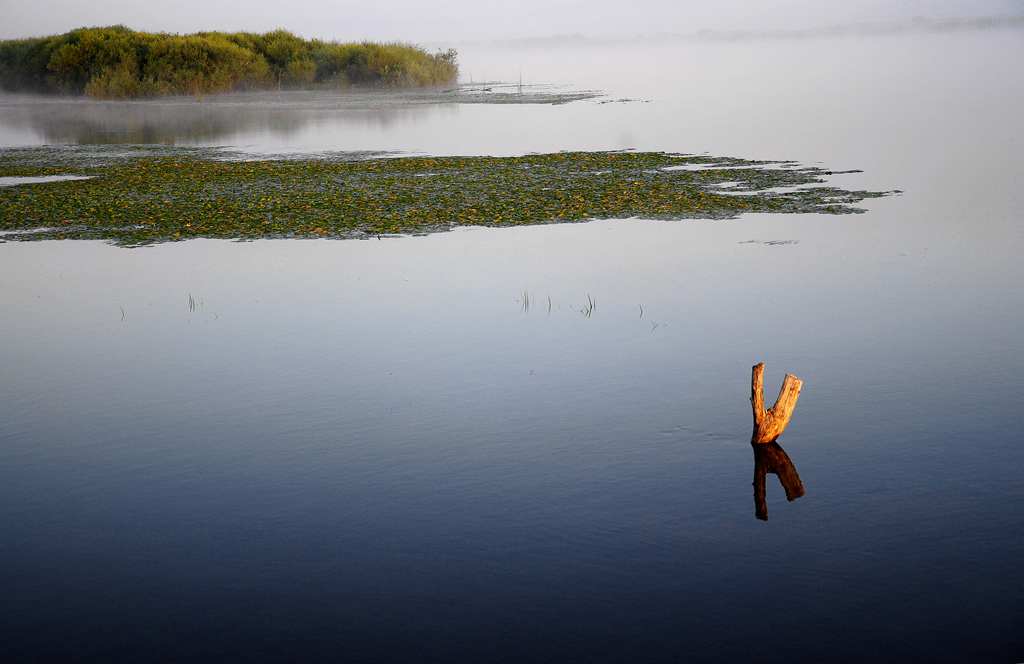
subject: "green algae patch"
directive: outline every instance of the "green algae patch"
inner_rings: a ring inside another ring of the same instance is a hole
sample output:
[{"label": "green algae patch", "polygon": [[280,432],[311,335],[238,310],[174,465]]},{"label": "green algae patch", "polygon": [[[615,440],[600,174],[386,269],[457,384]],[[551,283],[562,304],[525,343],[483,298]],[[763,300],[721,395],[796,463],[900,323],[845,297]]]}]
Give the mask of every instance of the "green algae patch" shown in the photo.
[{"label": "green algae patch", "polygon": [[46,147],[0,151],[0,176],[84,175],[88,180],[0,187],[0,240],[103,239],[125,247],[196,238],[256,239],[261,238],[346,238],[434,232],[460,226],[511,226],[613,218],[684,219],[728,219],[746,212],[850,214],[864,211],[856,204],[894,192],[849,191],[826,184],[831,171],[797,164],[651,152],[569,152],[511,157],[430,157],[370,158],[360,155],[336,155],[313,159],[279,158],[257,161],[213,149],[144,148],[98,151]]}]

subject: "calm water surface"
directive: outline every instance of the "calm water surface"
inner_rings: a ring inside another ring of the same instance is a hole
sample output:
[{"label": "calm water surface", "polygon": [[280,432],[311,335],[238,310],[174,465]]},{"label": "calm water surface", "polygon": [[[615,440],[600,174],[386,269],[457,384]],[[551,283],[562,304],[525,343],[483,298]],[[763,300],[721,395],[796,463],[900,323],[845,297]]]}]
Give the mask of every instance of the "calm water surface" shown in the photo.
[{"label": "calm water surface", "polygon": [[[614,221],[360,241],[189,242],[127,251],[91,241],[0,244],[0,574],[3,647],[13,658],[558,661],[1018,661],[1024,658],[1024,413],[1022,145],[1024,32],[1008,30],[945,35],[522,51],[466,49],[462,65],[477,77],[542,79],[642,102],[548,106],[426,105],[346,110],[309,97],[241,105],[215,100],[185,104],[73,105],[0,97],[0,143],[143,142],[232,146],[259,153],[361,150],[478,154],[627,147],[796,160],[865,172],[835,177],[844,188],[903,189],[903,196],[867,201],[868,214],[844,217],[751,215],[729,222]],[[774,476],[768,476],[768,522],[755,519],[749,402],[749,366],[766,360],[770,398],[787,370],[806,380],[799,408],[781,443],[800,473],[807,495],[790,504]]]}]

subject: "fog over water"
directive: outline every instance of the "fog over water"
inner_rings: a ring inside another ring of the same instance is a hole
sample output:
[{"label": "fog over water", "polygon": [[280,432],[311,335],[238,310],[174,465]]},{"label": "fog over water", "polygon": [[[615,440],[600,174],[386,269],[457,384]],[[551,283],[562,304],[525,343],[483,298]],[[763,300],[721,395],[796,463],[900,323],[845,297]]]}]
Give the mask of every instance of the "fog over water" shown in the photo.
[{"label": "fog over water", "polygon": [[[1024,658],[1024,498],[1021,393],[1024,389],[1023,137],[1024,31],[1013,21],[998,26],[787,38],[670,40],[656,43],[471,44],[467,41],[589,31],[615,20],[625,32],[696,28],[753,30],[883,21],[1013,14],[1014,3],[791,3],[746,14],[740,5],[648,4],[553,3],[543,27],[519,27],[541,5],[454,4],[423,24],[425,38],[461,37],[462,77],[602,91],[603,97],[559,105],[418,103],[382,94],[360,109],[334,94],[270,94],[250,104],[236,98],[115,103],[0,96],[0,145],[159,143],[224,146],[258,155],[362,150],[450,155],[633,149],[792,160],[855,173],[833,176],[838,187],[905,192],[865,202],[865,215],[749,215],[730,221],[621,220],[351,241],[189,241],[133,250],[81,241],[0,244],[0,574],[6,647],[19,657],[308,659],[478,661],[1018,661]],[[750,366],[764,360],[769,402],[787,370],[806,381],[793,421],[781,440],[807,494],[789,503],[774,476],[767,477],[767,523],[755,518],[749,398]],[[36,19],[10,1],[5,32],[29,33],[118,20],[141,28],[194,30],[199,15],[100,2],[88,15],[69,2]],[[210,2],[209,27],[272,28],[257,2],[245,16]],[[379,19],[371,6],[354,27],[367,35],[412,35],[410,25]],[[300,13],[287,25],[305,34],[342,32]]]},{"label": "fog over water", "polygon": [[305,36],[329,39],[393,39],[416,42],[489,40],[557,35],[622,36],[655,33],[688,33],[704,30],[723,31],[806,30],[838,25],[900,22],[919,18],[941,20],[988,16],[1007,16],[1024,14],[1020,0],[923,0],[843,2],[839,0],[783,0],[767,3],[727,0],[710,3],[693,0],[643,0],[627,3],[611,0],[527,0],[511,3],[494,0],[453,0],[425,3],[414,0],[394,0],[379,4],[329,0],[301,0],[284,6],[269,0],[190,0],[135,2],[128,0],[101,0],[85,3],[75,0],[3,0],[0,5],[4,18],[0,31],[0,39],[61,32],[85,25],[125,24],[136,29],[157,31],[246,30],[264,31],[284,27]]}]

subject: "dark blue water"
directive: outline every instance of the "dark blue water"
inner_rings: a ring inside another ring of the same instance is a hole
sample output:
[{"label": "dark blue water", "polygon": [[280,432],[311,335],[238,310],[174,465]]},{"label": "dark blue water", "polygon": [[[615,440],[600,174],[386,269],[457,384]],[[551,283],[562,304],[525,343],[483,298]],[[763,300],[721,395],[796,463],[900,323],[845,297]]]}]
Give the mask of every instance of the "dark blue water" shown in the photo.
[{"label": "dark blue water", "polygon": [[[753,216],[730,222],[606,222],[365,241],[192,242],[131,251],[83,241],[0,245],[0,640],[6,660],[668,661],[1018,661],[1024,658],[1024,430],[1019,147],[1011,119],[1024,109],[1020,78],[991,82],[1022,51],[1019,33],[871,41],[872,53],[903,52],[888,69],[850,65],[845,84],[828,77],[832,61],[863,52],[863,41],[735,46],[717,74],[745,71],[772,49],[795,49],[812,63],[795,80],[781,72],[748,104],[764,108],[762,142],[728,126],[747,112],[723,96],[718,120],[675,91],[663,105],[619,106],[610,126],[656,138],[646,119],[665,116],[666,149],[683,149],[684,130],[666,120],[674,107],[726,152],[750,157],[826,159],[829,166],[865,168],[840,186],[905,189],[901,197],[871,201],[866,216]],[[781,441],[807,492],[790,503],[774,475],[767,476],[767,522],[755,517],[749,397],[750,366],[766,360],[769,401],[788,370],[806,381],[793,421]],[[810,90],[812,83],[852,90],[847,97],[780,98],[778,85]],[[549,149],[602,140],[584,130]],[[596,114],[569,106],[526,113]],[[497,152],[509,145],[457,136]],[[844,115],[820,114],[822,104],[847,107]],[[598,305],[589,317],[580,313],[590,296]]]}]

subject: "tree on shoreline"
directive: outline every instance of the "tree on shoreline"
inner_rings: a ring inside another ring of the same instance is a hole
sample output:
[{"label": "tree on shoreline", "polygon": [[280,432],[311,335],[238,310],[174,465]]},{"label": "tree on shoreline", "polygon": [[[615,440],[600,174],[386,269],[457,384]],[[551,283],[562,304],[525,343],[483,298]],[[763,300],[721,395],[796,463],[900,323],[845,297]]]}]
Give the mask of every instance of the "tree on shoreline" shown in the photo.
[{"label": "tree on shoreline", "polygon": [[13,91],[85,95],[97,98],[126,98],[182,94],[199,94],[281,87],[345,86],[349,85],[428,86],[451,83],[458,75],[457,53],[453,50],[431,54],[418,46],[396,43],[346,43],[306,40],[282,29],[262,34],[205,32],[188,35],[137,32],[123,26],[80,28],[58,36],[0,41],[0,88]]}]

